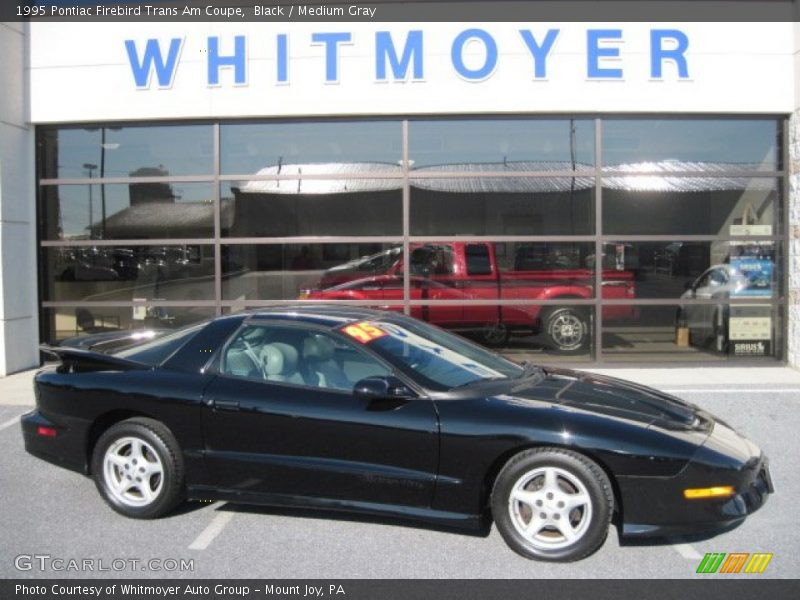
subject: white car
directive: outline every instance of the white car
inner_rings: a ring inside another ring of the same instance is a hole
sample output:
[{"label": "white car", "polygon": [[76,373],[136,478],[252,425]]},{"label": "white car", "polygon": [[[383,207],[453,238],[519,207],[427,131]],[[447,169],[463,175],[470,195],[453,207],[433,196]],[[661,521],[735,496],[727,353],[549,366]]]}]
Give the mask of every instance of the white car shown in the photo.
[{"label": "white car", "polygon": [[679,321],[685,321],[690,331],[690,336],[693,345],[705,345],[712,343],[716,352],[723,352],[727,349],[728,335],[728,300],[739,292],[749,287],[751,283],[747,276],[728,264],[718,264],[710,267],[695,280],[687,285],[680,299],[719,300],[719,304],[693,304],[681,306],[678,317]]}]

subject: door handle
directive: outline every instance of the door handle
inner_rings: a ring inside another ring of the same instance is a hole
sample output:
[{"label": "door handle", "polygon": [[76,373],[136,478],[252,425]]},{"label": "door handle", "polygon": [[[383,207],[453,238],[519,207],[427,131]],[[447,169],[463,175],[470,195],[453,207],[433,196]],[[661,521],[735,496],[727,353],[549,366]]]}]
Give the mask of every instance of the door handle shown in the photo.
[{"label": "door handle", "polygon": [[240,403],[237,401],[231,401],[213,400],[212,403],[214,410],[221,411],[227,411],[236,412],[240,410]]}]

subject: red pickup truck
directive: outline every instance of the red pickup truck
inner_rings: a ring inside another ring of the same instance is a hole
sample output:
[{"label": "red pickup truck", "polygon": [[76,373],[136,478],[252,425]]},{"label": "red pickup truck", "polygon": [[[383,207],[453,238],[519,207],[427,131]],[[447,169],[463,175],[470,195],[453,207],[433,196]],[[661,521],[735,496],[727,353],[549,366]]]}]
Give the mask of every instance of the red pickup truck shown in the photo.
[{"label": "red pickup truck", "polygon": [[[500,268],[494,242],[450,242],[412,245],[410,249],[410,299],[415,300],[445,300],[454,301],[511,299],[516,300],[589,299],[593,297],[594,271],[579,264],[593,264],[593,256],[578,258],[575,245],[554,243],[517,245],[512,268]],[[542,334],[547,345],[560,353],[580,353],[586,350],[590,337],[590,308],[586,306],[522,304],[509,306],[490,303],[482,304],[412,305],[411,315],[449,329],[478,332],[481,341],[488,345],[504,345],[512,332]],[[303,291],[301,299],[320,299],[375,300],[376,304],[387,309],[402,310],[403,290],[403,253],[399,246],[380,253],[330,269],[324,273],[316,289]],[[630,271],[605,268],[603,274],[602,298],[635,298],[634,274]],[[611,320],[631,317],[635,308],[628,306],[608,306],[603,308],[603,320]]]}]

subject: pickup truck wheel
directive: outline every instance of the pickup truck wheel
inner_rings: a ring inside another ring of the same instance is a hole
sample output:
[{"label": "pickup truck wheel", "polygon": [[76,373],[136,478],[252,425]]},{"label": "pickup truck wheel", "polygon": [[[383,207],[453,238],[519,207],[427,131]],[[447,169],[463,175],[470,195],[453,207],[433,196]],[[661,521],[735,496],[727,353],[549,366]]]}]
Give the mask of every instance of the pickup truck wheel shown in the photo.
[{"label": "pickup truck wheel", "polygon": [[584,352],[588,346],[589,338],[589,320],[585,312],[577,308],[569,307],[550,309],[542,318],[544,336],[548,346],[559,353],[566,354],[576,354]]},{"label": "pickup truck wheel", "polygon": [[508,342],[510,338],[510,333],[507,327],[501,323],[494,323],[496,324],[488,325],[480,330],[479,337],[480,342],[485,345],[491,347],[498,347],[505,346]]}]

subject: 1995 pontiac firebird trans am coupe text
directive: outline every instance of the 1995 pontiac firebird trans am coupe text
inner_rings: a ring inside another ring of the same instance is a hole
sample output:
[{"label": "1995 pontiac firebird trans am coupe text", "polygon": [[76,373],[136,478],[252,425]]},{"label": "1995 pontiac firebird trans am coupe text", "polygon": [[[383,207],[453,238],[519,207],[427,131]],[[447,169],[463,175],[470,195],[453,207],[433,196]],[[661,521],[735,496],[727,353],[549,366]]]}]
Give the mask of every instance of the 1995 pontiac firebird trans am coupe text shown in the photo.
[{"label": "1995 pontiac firebird trans am coupe text", "polygon": [[636,536],[708,531],[734,525],[763,504],[772,489],[767,460],[758,447],[704,410],[652,389],[619,380],[566,370],[521,366],[440,329],[402,315],[341,306],[309,305],[271,308],[221,317],[106,354],[81,347],[46,348],[61,359],[59,365],[46,367],[35,376],[36,409],[22,418],[26,449],[38,457],[91,475],[103,497],[116,512],[134,518],[163,516],[184,499],[223,499],[236,502],[335,509],[396,516],[461,527],[483,527],[491,517],[511,549],[530,558],[562,561],[579,559],[595,551],[604,541],[614,512],[618,513],[623,535]]}]

